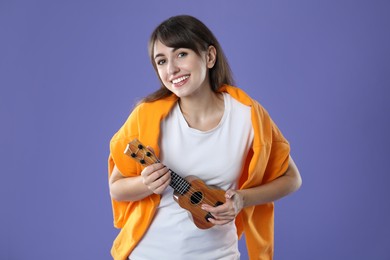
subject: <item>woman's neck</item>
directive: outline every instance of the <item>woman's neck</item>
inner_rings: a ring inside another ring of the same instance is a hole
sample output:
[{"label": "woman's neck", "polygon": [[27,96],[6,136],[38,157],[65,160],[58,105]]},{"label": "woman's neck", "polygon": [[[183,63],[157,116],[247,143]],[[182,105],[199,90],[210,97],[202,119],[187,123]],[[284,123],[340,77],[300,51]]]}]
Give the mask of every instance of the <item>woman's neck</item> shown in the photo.
[{"label": "woman's neck", "polygon": [[202,94],[195,97],[190,97],[180,98],[179,103],[181,111],[189,126],[202,131],[206,131],[215,128],[219,123],[223,115],[224,111],[224,101],[222,93],[216,93],[210,90],[211,91],[203,92]]}]

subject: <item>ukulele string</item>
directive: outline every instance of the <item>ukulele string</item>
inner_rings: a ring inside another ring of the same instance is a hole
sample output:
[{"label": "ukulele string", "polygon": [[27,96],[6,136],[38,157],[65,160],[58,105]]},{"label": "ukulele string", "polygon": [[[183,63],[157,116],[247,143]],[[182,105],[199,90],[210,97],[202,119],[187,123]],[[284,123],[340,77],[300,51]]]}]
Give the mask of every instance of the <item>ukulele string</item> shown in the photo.
[{"label": "ukulele string", "polygon": [[[183,179],[186,183],[187,186],[188,184],[188,188],[182,196],[189,199],[191,201],[193,200],[201,202],[202,201],[209,205],[213,206],[213,202],[206,198],[208,197],[203,196],[200,194],[198,194],[198,191],[192,187],[191,183],[190,183],[183,178]],[[200,205],[200,203],[197,203],[192,205],[199,207]],[[169,169],[170,172],[174,173],[173,171]]]},{"label": "ukulele string", "polygon": [[[179,192],[183,197],[188,199],[191,201],[193,200],[201,202],[202,201],[205,203],[210,205],[213,206],[213,202],[206,198],[208,197],[202,196],[202,195],[197,193],[198,191],[192,187],[191,183],[190,183],[186,180],[180,176],[175,173],[175,172],[168,168],[168,171],[169,169],[170,173],[173,173],[180,177],[182,180],[179,181],[181,185],[186,185],[186,188],[182,189],[184,190],[179,190]],[[197,204],[192,204],[195,206],[200,207],[200,203],[195,203]],[[161,160],[157,159],[157,162],[160,163],[160,161]]]},{"label": "ukulele string", "polygon": [[[211,206],[214,206],[212,202],[213,201],[211,201],[205,197],[197,193],[197,190],[194,189],[190,183],[183,178],[184,181],[181,182],[184,182],[187,186],[188,184],[188,190],[183,194],[182,195],[183,197],[188,199],[191,200],[191,198],[192,198],[197,201],[202,201]],[[146,160],[145,153],[141,153],[142,155],[142,157],[138,157],[137,159],[139,160],[141,164],[145,164],[146,162]],[[156,157],[157,158],[153,160],[153,158],[149,156],[146,156],[152,160],[152,163],[160,163],[161,161]],[[139,155],[139,151],[143,149],[141,148],[136,147],[139,148],[135,152],[136,155]],[[193,206],[200,207],[200,203],[198,203]],[[170,169],[168,167],[168,169],[171,173],[175,173]],[[190,194],[187,193],[190,192]]]}]

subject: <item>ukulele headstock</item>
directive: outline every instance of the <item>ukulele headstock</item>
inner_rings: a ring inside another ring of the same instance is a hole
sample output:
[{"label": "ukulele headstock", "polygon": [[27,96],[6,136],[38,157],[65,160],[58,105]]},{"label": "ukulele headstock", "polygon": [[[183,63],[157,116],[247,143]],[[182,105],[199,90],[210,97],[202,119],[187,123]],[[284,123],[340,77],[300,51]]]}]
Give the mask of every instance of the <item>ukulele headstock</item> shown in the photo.
[{"label": "ukulele headstock", "polygon": [[155,156],[153,152],[146,148],[138,139],[135,139],[128,143],[128,144],[125,150],[125,154],[129,156],[144,166],[148,166],[153,164],[159,162],[159,159]]}]

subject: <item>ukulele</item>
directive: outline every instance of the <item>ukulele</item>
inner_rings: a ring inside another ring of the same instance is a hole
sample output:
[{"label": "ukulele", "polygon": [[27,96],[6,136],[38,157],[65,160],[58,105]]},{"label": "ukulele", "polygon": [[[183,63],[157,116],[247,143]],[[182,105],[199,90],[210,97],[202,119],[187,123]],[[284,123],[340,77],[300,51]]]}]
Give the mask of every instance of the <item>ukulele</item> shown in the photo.
[{"label": "ukulele", "polygon": [[[210,212],[205,211],[201,208],[202,202],[216,207],[225,203],[225,191],[214,186],[208,186],[200,179],[194,176],[190,176],[183,178],[171,170],[170,169],[171,177],[171,181],[169,185],[174,189],[174,199],[179,205],[181,207],[187,210],[195,225],[201,229],[206,229],[210,228],[214,225],[207,219],[214,218]],[[161,161],[148,149],[136,139],[135,139],[126,146],[125,154],[129,156],[144,166],[148,166]]]}]

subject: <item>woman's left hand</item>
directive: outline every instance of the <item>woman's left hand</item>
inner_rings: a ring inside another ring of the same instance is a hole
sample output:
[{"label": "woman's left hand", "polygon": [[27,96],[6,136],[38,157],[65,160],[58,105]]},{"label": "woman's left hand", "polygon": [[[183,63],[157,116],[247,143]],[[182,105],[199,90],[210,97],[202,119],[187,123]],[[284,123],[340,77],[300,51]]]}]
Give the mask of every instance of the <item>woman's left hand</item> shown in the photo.
[{"label": "woman's left hand", "polygon": [[233,190],[227,190],[225,194],[226,202],[220,206],[214,207],[207,204],[202,204],[202,209],[206,211],[211,213],[214,218],[207,219],[212,223],[216,225],[223,225],[235,220],[235,216],[236,217],[243,207],[243,198],[239,191]]}]

